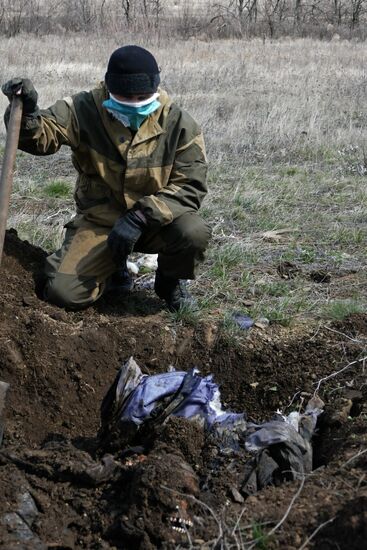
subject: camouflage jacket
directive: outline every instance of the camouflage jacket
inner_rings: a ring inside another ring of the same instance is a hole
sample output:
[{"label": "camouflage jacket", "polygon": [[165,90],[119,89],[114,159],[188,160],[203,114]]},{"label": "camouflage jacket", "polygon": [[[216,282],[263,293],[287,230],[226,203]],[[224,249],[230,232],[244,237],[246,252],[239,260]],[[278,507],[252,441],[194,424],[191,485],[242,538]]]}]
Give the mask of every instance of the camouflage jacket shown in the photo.
[{"label": "camouflage jacket", "polygon": [[57,152],[63,144],[72,148],[72,160],[78,174],[74,196],[80,218],[102,225],[111,226],[119,215],[136,205],[142,210],[150,224],[165,225],[185,212],[198,210],[207,191],[206,180],[207,167],[204,143],[200,129],[190,115],[176,105],[163,90],[159,90],[160,108],[147,118],[135,134],[109,114],[101,104],[109,96],[104,84],[97,88],[60,100],[46,110],[41,110],[38,117],[23,117],[19,148],[34,155],[48,155]]}]

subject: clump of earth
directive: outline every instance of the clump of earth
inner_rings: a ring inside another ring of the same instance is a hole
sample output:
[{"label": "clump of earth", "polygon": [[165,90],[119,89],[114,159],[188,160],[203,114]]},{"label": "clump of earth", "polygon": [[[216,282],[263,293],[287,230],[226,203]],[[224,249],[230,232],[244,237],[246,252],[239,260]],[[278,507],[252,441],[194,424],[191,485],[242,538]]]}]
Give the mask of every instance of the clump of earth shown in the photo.
[{"label": "clump of earth", "polygon": [[[29,549],[200,548],[300,548],[357,550],[364,547],[367,534],[367,489],[366,485],[367,443],[366,368],[363,360],[367,339],[367,315],[355,315],[337,323],[301,324],[292,328],[272,326],[247,330],[238,346],[230,343],[214,318],[194,327],[175,323],[151,290],[138,290],[118,300],[109,296],[83,312],[67,312],[42,301],[37,295],[45,253],[8,231],[1,268],[0,323],[0,379],[10,384],[5,406],[6,420],[0,455],[0,547]],[[100,423],[100,405],[120,366],[132,355],[147,375],[165,372],[171,366],[184,371],[196,366],[203,375],[212,373],[221,390],[222,402],[233,411],[246,412],[249,420],[262,423],[278,409],[284,411],[299,410],[319,385],[319,394],[325,404],[313,442],[313,471],[306,478],[263,489],[250,496],[243,490],[244,468],[242,456],[222,456],[202,427],[188,419],[171,418],[149,435],[149,443],[138,442],[133,447],[101,449],[97,435]],[[343,372],[318,384],[321,380],[355,362]]]}]

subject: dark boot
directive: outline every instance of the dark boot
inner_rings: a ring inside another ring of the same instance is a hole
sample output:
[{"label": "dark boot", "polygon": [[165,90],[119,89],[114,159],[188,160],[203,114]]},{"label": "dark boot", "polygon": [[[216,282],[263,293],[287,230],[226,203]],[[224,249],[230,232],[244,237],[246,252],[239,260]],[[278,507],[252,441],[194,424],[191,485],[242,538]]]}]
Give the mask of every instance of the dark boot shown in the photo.
[{"label": "dark boot", "polygon": [[166,276],[157,270],[155,278],[154,290],[161,299],[165,300],[169,310],[172,312],[177,312],[182,307],[197,307],[196,301],[190,294],[187,289],[187,284],[186,280],[174,279]]}]

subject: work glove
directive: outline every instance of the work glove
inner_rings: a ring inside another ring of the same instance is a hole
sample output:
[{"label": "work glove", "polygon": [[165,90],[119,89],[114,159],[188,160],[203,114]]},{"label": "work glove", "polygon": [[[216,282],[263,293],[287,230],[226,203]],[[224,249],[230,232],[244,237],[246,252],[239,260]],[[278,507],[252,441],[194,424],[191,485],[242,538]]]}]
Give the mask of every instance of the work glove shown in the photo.
[{"label": "work glove", "polygon": [[37,99],[38,101],[38,94],[34,87],[30,79],[14,78],[2,85],[2,91],[8,98],[10,102],[13,96],[20,90],[21,90],[20,96],[23,101],[23,114],[30,116],[34,115],[35,116],[38,112]]},{"label": "work glove", "polygon": [[132,252],[136,243],[146,227],[146,221],[144,215],[139,211],[129,210],[126,214],[119,218],[115,223],[113,228],[108,237],[107,243],[112,253],[113,258],[117,265],[120,265]]}]

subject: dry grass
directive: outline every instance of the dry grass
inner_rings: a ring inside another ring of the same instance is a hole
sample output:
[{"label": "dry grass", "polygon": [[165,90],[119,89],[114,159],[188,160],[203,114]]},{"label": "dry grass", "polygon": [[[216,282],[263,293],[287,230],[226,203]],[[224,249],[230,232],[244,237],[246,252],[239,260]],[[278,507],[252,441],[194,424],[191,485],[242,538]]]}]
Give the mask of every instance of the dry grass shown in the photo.
[{"label": "dry grass", "polygon": [[[195,288],[205,311],[226,316],[234,309],[240,309],[256,317],[264,316],[286,324],[295,318],[319,315],[332,315],[332,311],[353,310],[365,307],[366,177],[367,169],[364,150],[367,136],[367,118],[365,103],[367,82],[365,64],[367,44],[341,41],[323,42],[310,40],[250,41],[228,40],[208,42],[196,40],[150,39],[124,36],[123,43],[138,43],[153,50],[162,68],[163,85],[201,124],[205,133],[210,165],[210,192],[202,211],[214,228],[214,238],[204,268]],[[107,60],[112,50],[121,44],[122,38],[93,37],[73,35],[68,37],[47,37],[19,36],[10,40],[1,39],[0,81],[17,75],[30,77],[38,88],[41,106],[47,106],[59,97],[92,87],[104,74]],[[56,179],[71,183],[73,179],[67,151],[47,159],[33,158],[24,154],[19,156],[9,224],[20,228],[20,234],[49,249],[57,245],[62,235],[62,223],[72,214],[72,201],[63,197],[47,196],[47,186]],[[295,272],[291,279],[280,276],[277,267],[283,261],[294,263]],[[315,283],[313,272],[322,270],[330,273],[330,283]],[[263,237],[264,231],[284,229],[291,230],[270,241]],[[6,99],[0,96],[0,109],[5,109]],[[334,302],[341,303],[343,307],[333,307]]]},{"label": "dry grass", "polygon": [[[261,160],[273,154],[287,162],[296,151],[310,149],[319,158],[325,148],[349,146],[363,146],[366,137],[367,117],[364,107],[367,82],[365,64],[367,46],[363,43],[339,42],[319,42],[308,39],[273,42],[231,40],[207,42],[192,40],[186,42],[169,40],[156,42],[124,36],[124,42],[134,41],[151,48],[156,55],[162,68],[164,86],[202,123],[213,158],[220,154],[221,160],[229,155],[241,156],[245,162],[250,154],[259,155]],[[121,44],[120,38],[90,37],[84,35],[45,37],[23,36],[0,40],[2,55],[0,69],[0,80],[3,81],[15,75],[26,75],[33,79],[39,92],[41,105],[48,105],[57,98],[93,86],[95,82],[103,78],[108,57],[112,50]],[[6,105],[6,98],[1,98],[0,109]]]}]

